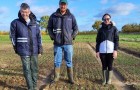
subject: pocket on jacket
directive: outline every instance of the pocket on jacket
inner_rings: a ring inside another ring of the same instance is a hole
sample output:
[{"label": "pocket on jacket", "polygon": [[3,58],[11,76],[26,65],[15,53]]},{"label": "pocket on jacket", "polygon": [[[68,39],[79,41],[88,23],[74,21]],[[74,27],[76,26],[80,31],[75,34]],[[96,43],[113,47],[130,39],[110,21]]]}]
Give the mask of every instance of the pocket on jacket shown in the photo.
[{"label": "pocket on jacket", "polygon": [[62,40],[61,35],[62,34],[57,34],[56,33],[55,38],[54,40],[56,44],[61,44],[61,38]]},{"label": "pocket on jacket", "polygon": [[25,43],[17,42],[16,49],[17,47],[17,52],[20,53],[26,50],[25,45]]}]

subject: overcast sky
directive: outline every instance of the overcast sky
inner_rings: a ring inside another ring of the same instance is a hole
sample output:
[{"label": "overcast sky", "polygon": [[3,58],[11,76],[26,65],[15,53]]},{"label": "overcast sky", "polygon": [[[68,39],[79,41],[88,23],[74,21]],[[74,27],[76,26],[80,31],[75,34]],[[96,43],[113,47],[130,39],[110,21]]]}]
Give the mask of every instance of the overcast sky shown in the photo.
[{"label": "overcast sky", "polygon": [[[80,31],[87,30],[92,30],[92,25],[95,21],[96,20],[101,20],[101,18],[104,13],[108,13],[111,14],[112,18],[113,21],[115,22],[118,29],[121,30],[121,27],[126,24],[131,23],[140,23],[140,0],[68,0],[68,7],[70,10],[75,16],[76,17],[79,28]],[[46,15],[50,15],[54,12],[56,11],[56,10],[59,6],[59,0],[1,0],[0,7],[0,30],[4,30],[9,31],[10,26],[10,22],[15,19],[18,18],[17,14],[19,10],[19,7],[22,2],[25,2],[29,4],[33,13],[37,16],[38,20],[41,16]]]}]

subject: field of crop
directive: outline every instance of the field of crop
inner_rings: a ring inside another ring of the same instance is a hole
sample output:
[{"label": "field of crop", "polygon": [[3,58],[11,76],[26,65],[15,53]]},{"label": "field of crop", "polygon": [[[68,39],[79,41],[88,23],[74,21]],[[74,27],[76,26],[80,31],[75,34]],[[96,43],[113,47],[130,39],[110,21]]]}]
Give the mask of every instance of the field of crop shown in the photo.
[{"label": "field of crop", "polygon": [[140,42],[120,42],[120,47],[119,48],[124,51],[128,53],[133,54],[135,56],[140,57]]},{"label": "field of crop", "polygon": [[[67,75],[65,63],[63,62],[61,69],[61,75],[60,82],[57,83],[50,87],[49,86],[49,90],[86,90],[103,90],[108,89],[115,90],[115,88],[113,85],[105,87],[101,85],[101,70],[100,66],[97,61],[88,47],[88,45],[84,43],[75,43],[74,48],[75,53],[74,56],[73,60],[74,66],[74,78],[79,85],[71,85],[68,83],[67,82]],[[15,89],[22,90],[26,89],[25,81],[22,74],[22,69],[21,62],[19,56],[15,55],[11,45],[9,44],[1,44],[0,52],[1,56],[0,63],[1,61],[0,67],[1,65],[0,74],[0,89],[8,89],[13,90]],[[40,57],[39,58],[39,81],[43,80],[44,77],[47,76],[49,77],[53,70],[53,45],[48,43],[47,43],[43,45],[44,47],[44,54]],[[48,88],[47,85],[46,88]],[[6,48],[1,48],[4,47]],[[7,48],[6,50],[4,49]],[[49,79],[48,80],[49,82]]]},{"label": "field of crop", "polygon": [[120,41],[124,41],[133,42],[140,42],[140,34],[120,34]]},{"label": "field of crop", "polygon": [[115,66],[118,71],[125,77],[126,81],[133,82],[140,82],[140,76],[139,78],[140,74],[140,68],[139,70],[140,66],[140,58],[137,58],[133,56],[127,54],[123,52],[119,51],[119,53],[117,54],[119,54],[118,58],[115,63]]},{"label": "field of crop", "polygon": [[[91,43],[92,46],[95,47],[95,42],[96,34],[92,34],[94,35],[78,35],[74,43],[74,55],[73,59],[74,69],[74,80],[80,85],[70,85],[67,81],[67,75],[65,63],[64,60],[61,69],[61,75],[60,80],[59,82],[55,84],[50,86],[50,81],[53,77],[53,50],[53,46],[52,42],[49,37],[49,36],[46,35],[42,37],[43,42],[44,54],[40,57],[39,58],[39,74],[38,87],[43,88],[46,90],[118,90],[116,85],[115,84],[106,86],[102,86],[101,83],[102,76],[101,67],[95,57],[94,51],[89,48],[90,47],[87,42]],[[25,79],[23,78],[22,67],[21,60],[20,62],[20,57],[14,53],[10,40],[8,35],[1,35],[0,38],[0,67],[0,90],[26,90],[26,88]],[[139,90],[140,88],[140,58],[136,57],[132,54],[119,50],[118,57],[116,61],[115,59],[114,65],[114,69],[123,79],[124,83],[128,84],[134,87],[133,89],[135,90]],[[125,41],[121,40],[123,38],[128,38],[126,39],[135,38],[140,38],[140,35],[132,35],[132,36],[120,34],[120,42],[120,47],[125,48],[129,50],[134,51],[138,53],[140,52],[140,48],[139,47],[140,45],[139,41]]]}]

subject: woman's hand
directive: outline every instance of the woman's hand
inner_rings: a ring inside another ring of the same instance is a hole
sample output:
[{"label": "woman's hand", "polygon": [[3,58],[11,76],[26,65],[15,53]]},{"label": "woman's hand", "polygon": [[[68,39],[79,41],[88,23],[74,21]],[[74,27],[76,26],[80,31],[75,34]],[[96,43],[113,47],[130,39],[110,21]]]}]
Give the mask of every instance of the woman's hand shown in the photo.
[{"label": "woman's hand", "polygon": [[117,57],[117,51],[114,51],[113,54],[113,58],[116,59]]},{"label": "woman's hand", "polygon": [[101,57],[100,56],[99,52],[97,52],[96,55],[97,58]]}]

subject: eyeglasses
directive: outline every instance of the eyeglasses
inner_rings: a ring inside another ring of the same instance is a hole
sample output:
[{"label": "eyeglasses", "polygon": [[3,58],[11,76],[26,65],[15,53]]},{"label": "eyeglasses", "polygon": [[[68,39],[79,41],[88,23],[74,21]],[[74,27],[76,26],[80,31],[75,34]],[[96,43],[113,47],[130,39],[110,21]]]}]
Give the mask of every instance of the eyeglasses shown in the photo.
[{"label": "eyeglasses", "polygon": [[102,20],[106,21],[109,21],[111,19],[109,18],[106,18]]}]

